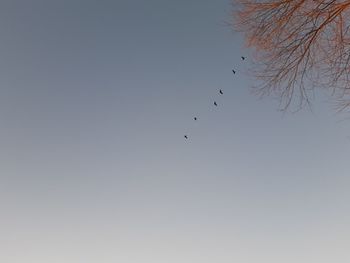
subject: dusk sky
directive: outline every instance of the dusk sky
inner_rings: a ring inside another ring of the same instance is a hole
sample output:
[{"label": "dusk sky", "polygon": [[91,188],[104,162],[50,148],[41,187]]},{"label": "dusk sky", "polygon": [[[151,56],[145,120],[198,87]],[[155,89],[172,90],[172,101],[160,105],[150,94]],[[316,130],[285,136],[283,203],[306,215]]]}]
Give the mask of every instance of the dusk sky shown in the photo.
[{"label": "dusk sky", "polygon": [[[350,263],[350,122],[349,115],[335,113],[331,104],[319,94],[313,102],[313,111],[306,109],[299,112],[282,114],[278,109],[278,101],[270,97],[260,100],[250,92],[255,82],[249,75],[250,51],[244,47],[243,36],[227,26],[233,8],[229,0],[147,0],[59,0],[1,0],[0,8],[0,262],[7,263],[276,263]],[[241,55],[248,56],[244,62]]]}]

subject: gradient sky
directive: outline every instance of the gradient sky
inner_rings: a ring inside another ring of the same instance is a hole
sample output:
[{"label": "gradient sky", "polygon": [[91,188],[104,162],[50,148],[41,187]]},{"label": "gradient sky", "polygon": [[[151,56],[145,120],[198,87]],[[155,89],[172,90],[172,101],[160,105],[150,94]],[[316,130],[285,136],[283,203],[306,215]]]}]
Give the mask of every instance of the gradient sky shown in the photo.
[{"label": "gradient sky", "polygon": [[[0,262],[11,263],[272,263],[350,263],[349,245],[350,241],[350,120],[339,122],[343,116],[334,114],[329,103],[322,99],[315,102],[313,114],[308,110],[282,115],[277,111],[278,102],[271,98],[259,100],[249,92],[254,81],[243,74],[249,67],[249,52],[242,45],[242,36],[232,32],[225,22],[230,20],[230,0],[147,0],[59,0],[1,0],[0,9]],[[240,61],[241,54],[248,56],[245,62]],[[231,72],[232,66],[238,71],[234,77]],[[213,105],[214,99],[220,104],[216,109]],[[195,123],[192,118],[195,114],[200,119]],[[218,95],[218,89],[225,91],[223,96]],[[189,141],[182,138],[185,133],[189,135]]]}]

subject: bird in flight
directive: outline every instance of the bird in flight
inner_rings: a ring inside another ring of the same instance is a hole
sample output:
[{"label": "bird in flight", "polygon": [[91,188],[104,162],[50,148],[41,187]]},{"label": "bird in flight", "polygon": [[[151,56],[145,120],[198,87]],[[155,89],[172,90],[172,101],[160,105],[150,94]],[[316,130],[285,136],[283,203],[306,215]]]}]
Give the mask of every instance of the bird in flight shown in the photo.
[{"label": "bird in flight", "polygon": [[220,88],[219,93],[222,94],[223,94],[223,92]]},{"label": "bird in flight", "polygon": [[217,101],[214,101],[214,105],[217,106],[218,106],[216,102]]},{"label": "bird in flight", "polygon": [[240,59],[245,60],[245,57],[243,56],[240,57],[242,58]]},{"label": "bird in flight", "polygon": [[194,117],[195,122],[197,119],[197,117]]},{"label": "bird in flight", "polygon": [[236,72],[233,68],[232,70],[233,74],[236,74]]},{"label": "bird in flight", "polygon": [[188,136],[186,135],[183,136],[185,137],[183,138],[188,139]]}]

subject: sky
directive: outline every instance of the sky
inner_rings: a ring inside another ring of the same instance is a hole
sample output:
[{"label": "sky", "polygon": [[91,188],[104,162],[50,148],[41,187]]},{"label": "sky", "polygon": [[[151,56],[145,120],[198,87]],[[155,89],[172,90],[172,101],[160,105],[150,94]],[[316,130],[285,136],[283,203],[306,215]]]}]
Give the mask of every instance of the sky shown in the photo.
[{"label": "sky", "polygon": [[[320,96],[314,102],[312,111],[306,109],[299,112],[282,114],[278,110],[278,100],[271,98],[259,99],[250,92],[255,80],[249,76],[250,52],[244,47],[242,35],[227,26],[232,8],[229,0],[147,0],[59,0],[2,0],[0,8],[0,262],[13,263],[178,263],[257,263],[310,263],[349,262],[350,226],[350,167],[350,120],[344,120],[344,115],[335,114],[329,101]],[[248,56],[245,61],[240,60],[241,55]],[[231,71],[232,67],[238,72],[235,76]]]}]

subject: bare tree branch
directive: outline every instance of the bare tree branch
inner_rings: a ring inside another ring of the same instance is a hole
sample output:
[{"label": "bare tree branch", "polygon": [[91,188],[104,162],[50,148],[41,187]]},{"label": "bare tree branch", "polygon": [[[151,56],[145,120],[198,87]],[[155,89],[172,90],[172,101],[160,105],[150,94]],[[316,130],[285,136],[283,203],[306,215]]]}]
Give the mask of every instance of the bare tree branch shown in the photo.
[{"label": "bare tree branch", "polygon": [[348,18],[350,14],[350,1],[321,0],[233,0],[235,7],[233,15],[235,29],[244,33],[247,46],[253,49],[255,61],[255,76],[264,83],[256,91],[261,95],[275,95],[281,99],[281,106],[284,110],[292,105],[300,108],[309,103],[309,94],[316,88],[324,88],[331,91],[331,95],[340,101],[339,107],[344,109],[350,106],[350,99],[346,98],[350,95],[350,70],[349,66],[350,60],[350,22]]}]

